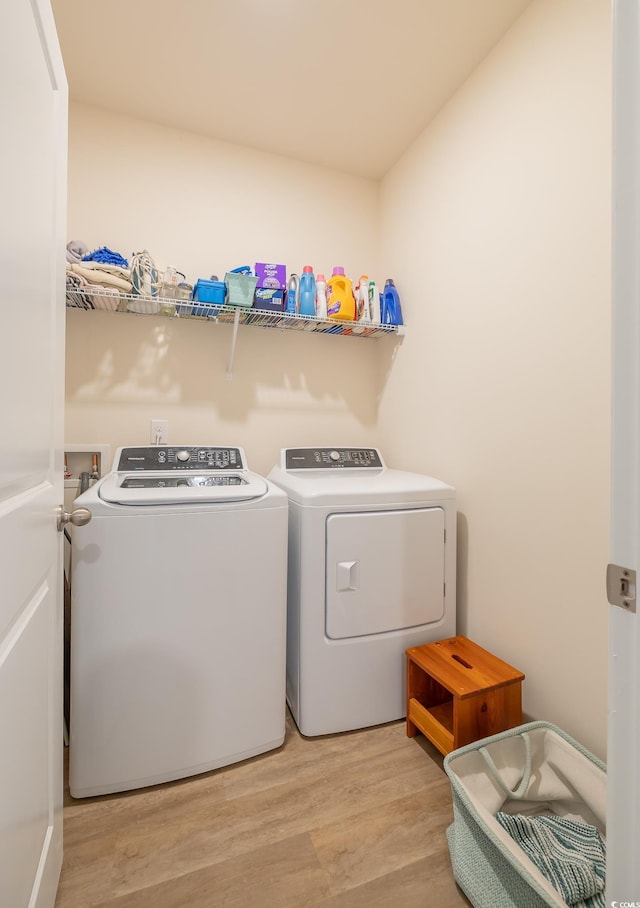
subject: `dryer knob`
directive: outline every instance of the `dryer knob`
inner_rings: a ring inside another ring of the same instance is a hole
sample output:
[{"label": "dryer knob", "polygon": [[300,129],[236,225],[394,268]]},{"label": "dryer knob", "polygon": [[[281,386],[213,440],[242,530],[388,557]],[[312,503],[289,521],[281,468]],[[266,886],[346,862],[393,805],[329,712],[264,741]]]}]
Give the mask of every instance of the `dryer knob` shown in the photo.
[{"label": "dryer knob", "polygon": [[190,452],[186,450],[179,450],[176,455],[178,461],[185,462],[190,459]]},{"label": "dryer knob", "polygon": [[329,453],[330,460],[335,461],[339,461],[340,459],[340,454],[338,451],[334,450]]}]

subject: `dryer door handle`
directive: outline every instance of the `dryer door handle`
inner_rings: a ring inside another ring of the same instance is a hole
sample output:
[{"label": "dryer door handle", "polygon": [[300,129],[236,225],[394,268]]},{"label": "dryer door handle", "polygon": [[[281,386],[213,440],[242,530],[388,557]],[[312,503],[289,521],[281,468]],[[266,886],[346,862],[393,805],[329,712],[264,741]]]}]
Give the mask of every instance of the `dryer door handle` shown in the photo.
[{"label": "dryer door handle", "polygon": [[355,590],[359,589],[359,561],[350,561],[348,562],[339,562],[336,566],[336,588],[338,592],[344,591]]}]

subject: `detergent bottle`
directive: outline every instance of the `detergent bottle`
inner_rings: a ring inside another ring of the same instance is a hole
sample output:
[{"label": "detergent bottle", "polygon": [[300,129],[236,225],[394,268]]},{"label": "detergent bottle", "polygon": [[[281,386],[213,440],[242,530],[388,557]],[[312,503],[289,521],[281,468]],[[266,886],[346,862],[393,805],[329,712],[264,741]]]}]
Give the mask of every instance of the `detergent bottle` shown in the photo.
[{"label": "detergent bottle", "polygon": [[299,294],[300,280],[298,274],[292,273],[289,279],[288,288],[286,298],[286,305],[285,312],[291,314],[297,314],[299,311]]},{"label": "detergent bottle", "polygon": [[380,294],[374,280],[369,281],[368,290],[369,307],[371,320],[374,324],[381,324],[381,317]]},{"label": "detergent bottle", "polygon": [[356,309],[356,317],[360,322],[367,323],[371,322],[369,302],[369,280],[367,275],[361,275],[355,289]]},{"label": "detergent bottle", "polygon": [[388,279],[385,285],[381,301],[381,321],[383,324],[396,325],[403,325],[402,311],[399,297],[393,279]]},{"label": "detergent bottle", "polygon": [[299,311],[300,315],[309,316],[316,316],[316,283],[312,267],[306,264],[303,269],[303,273],[300,279],[299,296]]},{"label": "detergent bottle", "polygon": [[327,306],[326,283],[324,274],[318,274],[316,281],[316,315],[318,318],[325,319],[327,318]]},{"label": "detergent bottle", "polygon": [[327,312],[328,318],[346,321],[355,320],[356,306],[351,280],[345,276],[343,267],[334,267],[332,276],[327,282]]}]

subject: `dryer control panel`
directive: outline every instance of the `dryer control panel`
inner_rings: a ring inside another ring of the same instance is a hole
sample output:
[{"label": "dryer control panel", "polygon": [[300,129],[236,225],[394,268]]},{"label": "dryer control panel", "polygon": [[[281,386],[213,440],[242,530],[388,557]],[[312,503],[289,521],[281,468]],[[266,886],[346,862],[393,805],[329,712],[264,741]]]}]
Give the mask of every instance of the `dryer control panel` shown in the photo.
[{"label": "dryer control panel", "polygon": [[119,460],[114,468],[116,472],[151,471],[209,471],[236,471],[246,470],[243,453],[240,448],[201,446],[149,446],[147,447],[126,447],[121,450]]},{"label": "dryer control panel", "polygon": [[366,469],[380,469],[385,467],[378,449],[368,448],[296,448],[294,449],[285,449],[283,453],[284,468],[288,470],[319,469],[347,469],[351,468]]}]

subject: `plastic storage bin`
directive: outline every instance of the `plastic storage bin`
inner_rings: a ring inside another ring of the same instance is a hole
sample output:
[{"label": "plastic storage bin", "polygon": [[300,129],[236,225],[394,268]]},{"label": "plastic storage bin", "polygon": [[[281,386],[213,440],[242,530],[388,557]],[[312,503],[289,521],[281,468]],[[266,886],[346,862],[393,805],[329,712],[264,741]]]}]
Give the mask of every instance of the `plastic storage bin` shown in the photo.
[{"label": "plastic storage bin", "polygon": [[[550,816],[563,817],[596,827],[604,839],[606,818],[606,766],[560,729],[546,722],[532,722],[478,741],[453,751],[445,758],[444,767],[452,785],[454,821],[446,832],[455,879],[476,908],[557,908],[569,904],[495,818],[498,811],[530,817]],[[579,904],[594,908],[605,905],[603,889]]]},{"label": "plastic storage bin", "polygon": [[225,280],[228,290],[228,294],[227,305],[248,308],[253,305],[255,289],[258,281],[257,276],[230,272],[225,275]]},{"label": "plastic storage bin", "polygon": [[[198,279],[194,285],[193,294],[194,303],[190,313],[195,316],[216,316],[220,307],[225,304],[226,287],[225,282],[202,279]],[[197,306],[196,302],[204,303],[205,305]]]}]

